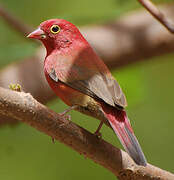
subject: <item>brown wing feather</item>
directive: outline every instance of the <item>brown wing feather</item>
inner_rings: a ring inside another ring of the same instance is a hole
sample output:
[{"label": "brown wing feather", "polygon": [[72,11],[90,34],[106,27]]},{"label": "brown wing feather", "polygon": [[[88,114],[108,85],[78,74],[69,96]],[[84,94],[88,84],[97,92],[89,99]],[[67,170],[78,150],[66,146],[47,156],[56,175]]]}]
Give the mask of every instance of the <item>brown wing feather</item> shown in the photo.
[{"label": "brown wing feather", "polygon": [[115,106],[116,105],[122,107],[128,106],[127,105],[127,104],[125,96],[116,80],[114,79],[107,68],[102,61],[98,58],[98,59],[94,59],[89,62],[85,61],[85,58],[83,61],[79,60],[78,62],[77,58],[73,63],[68,63],[72,60],[71,59],[59,58],[59,60],[55,59],[52,59],[52,66],[47,70],[50,77],[54,80],[56,74],[58,80],[79,91],[90,96],[91,97],[97,99],[101,99],[111,106]]}]

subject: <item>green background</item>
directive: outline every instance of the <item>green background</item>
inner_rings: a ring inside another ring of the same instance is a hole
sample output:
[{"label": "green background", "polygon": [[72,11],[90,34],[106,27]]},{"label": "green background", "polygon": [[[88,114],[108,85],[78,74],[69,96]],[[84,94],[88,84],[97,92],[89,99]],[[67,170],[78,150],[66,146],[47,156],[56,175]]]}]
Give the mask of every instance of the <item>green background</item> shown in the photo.
[{"label": "green background", "polygon": [[[173,154],[174,150],[174,111],[173,107],[174,97],[174,75],[173,66],[174,68],[173,53],[162,57],[155,57],[154,59],[128,66],[112,72],[121,85],[127,97],[129,105],[127,109],[130,118],[136,135],[138,138],[149,163],[153,164],[161,168],[174,172],[174,167],[173,162],[174,158]],[[9,126],[0,127],[0,179],[5,180],[62,180],[83,179],[89,180],[89,178],[102,180],[109,179],[115,179],[114,175],[102,167],[80,155],[64,145],[57,142],[53,145],[51,138],[24,124],[21,124],[13,127]],[[48,1],[38,0],[32,0],[28,1],[20,0],[0,0],[6,7],[28,24],[34,27],[38,26],[41,21],[51,18],[64,18],[78,25],[83,25],[93,23],[100,23],[120,16],[127,12],[141,7],[136,1],[110,0],[88,0],[84,1],[80,0],[52,0]],[[10,63],[19,61],[23,58],[32,55],[35,51],[37,46],[27,39],[22,37],[12,29],[0,18],[0,64],[2,68]],[[98,121],[85,116],[77,112],[71,112],[72,120],[94,133],[98,125]],[[121,146],[117,138],[109,128],[103,126],[102,131],[103,138],[120,148]],[[47,105],[58,113],[68,107],[56,99]],[[161,2],[156,0],[155,2]]]}]

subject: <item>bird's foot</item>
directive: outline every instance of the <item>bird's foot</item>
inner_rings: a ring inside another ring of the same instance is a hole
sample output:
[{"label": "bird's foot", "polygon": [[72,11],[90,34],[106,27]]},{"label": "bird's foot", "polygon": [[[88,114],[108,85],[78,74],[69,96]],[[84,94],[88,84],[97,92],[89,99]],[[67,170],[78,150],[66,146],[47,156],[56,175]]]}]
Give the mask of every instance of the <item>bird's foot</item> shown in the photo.
[{"label": "bird's foot", "polygon": [[71,121],[71,115],[68,115],[64,114],[64,111],[63,113],[59,113],[60,116],[65,119],[69,121]]},{"label": "bird's foot", "polygon": [[61,123],[59,126],[61,128],[68,125],[69,124],[71,120],[71,116],[69,115],[67,115],[60,113],[59,114],[63,119],[62,125]]},{"label": "bird's foot", "polygon": [[96,131],[94,134],[96,136],[101,139],[102,138],[102,134],[101,133]]}]

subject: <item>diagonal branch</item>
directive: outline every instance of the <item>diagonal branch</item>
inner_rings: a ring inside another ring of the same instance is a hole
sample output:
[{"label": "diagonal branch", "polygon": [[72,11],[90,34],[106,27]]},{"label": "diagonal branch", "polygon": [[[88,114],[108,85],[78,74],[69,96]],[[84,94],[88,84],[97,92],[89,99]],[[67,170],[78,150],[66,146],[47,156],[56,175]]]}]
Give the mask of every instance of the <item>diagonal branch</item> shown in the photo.
[{"label": "diagonal branch", "polygon": [[8,22],[8,25],[13,27],[14,29],[25,37],[28,34],[32,31],[32,28],[30,27],[22,21],[17,18],[17,17],[13,15],[0,4],[0,16],[4,19],[7,24]]},{"label": "diagonal branch", "polygon": [[174,180],[174,175],[168,172],[149,164],[145,167],[137,166],[129,156],[127,153],[117,148],[103,140],[95,136],[86,130],[72,122],[68,121],[58,114],[54,112],[38,102],[29,94],[22,92],[17,92],[1,88],[0,87],[0,113],[7,115],[7,116],[15,118],[26,123],[42,132],[63,143],[86,157],[91,159],[95,162],[99,164],[107,169],[114,174],[121,180],[127,180],[131,179],[138,180],[154,180],[158,179],[163,180]]},{"label": "diagonal branch", "polygon": [[163,25],[170,31],[168,32],[174,33],[174,23],[161,12],[150,0],[137,0],[154,16],[154,17]]}]

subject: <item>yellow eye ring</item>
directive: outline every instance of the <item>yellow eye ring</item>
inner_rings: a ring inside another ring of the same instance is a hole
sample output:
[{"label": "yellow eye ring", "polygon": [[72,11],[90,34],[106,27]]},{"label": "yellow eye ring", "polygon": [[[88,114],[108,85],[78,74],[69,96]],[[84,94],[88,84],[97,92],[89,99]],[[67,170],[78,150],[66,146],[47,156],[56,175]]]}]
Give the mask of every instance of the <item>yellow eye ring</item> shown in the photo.
[{"label": "yellow eye ring", "polygon": [[52,25],[50,29],[51,33],[55,34],[59,33],[61,29],[60,28],[58,25]]}]

